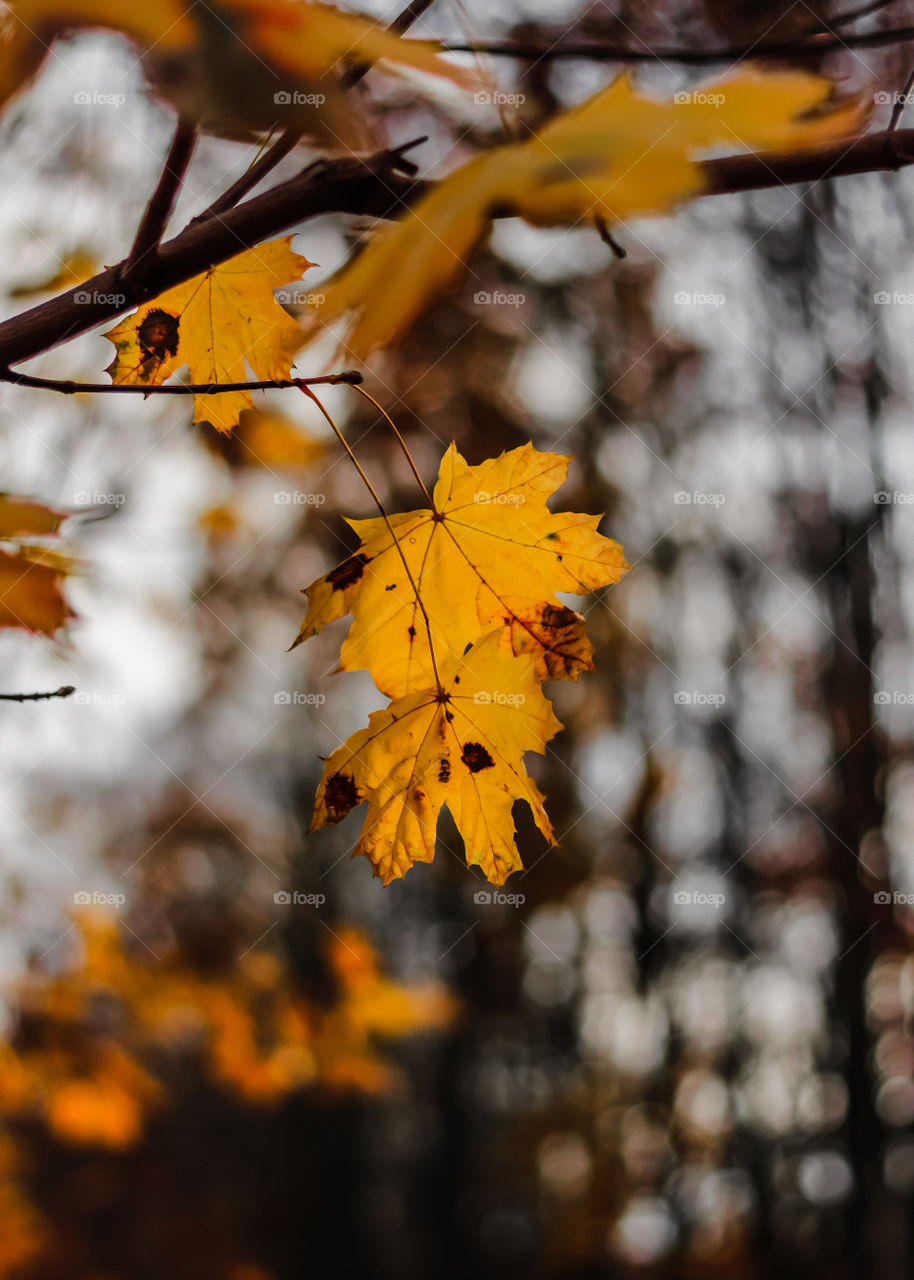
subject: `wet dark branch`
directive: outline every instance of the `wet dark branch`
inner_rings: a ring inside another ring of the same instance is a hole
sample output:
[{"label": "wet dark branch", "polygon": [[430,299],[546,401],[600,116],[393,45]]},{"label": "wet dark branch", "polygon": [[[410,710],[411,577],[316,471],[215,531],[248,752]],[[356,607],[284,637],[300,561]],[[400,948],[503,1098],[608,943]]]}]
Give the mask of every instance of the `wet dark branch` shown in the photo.
[{"label": "wet dark branch", "polygon": [[[364,214],[380,218],[397,216],[430,186],[412,176],[415,170],[399,148],[366,159],[350,158],[327,160],[214,218],[194,223],[157,249],[155,275],[138,285],[120,281],[121,263],[83,283],[0,324],[0,369],[35,356],[102,323],[109,322],[130,309],[253,246],[290,229],[309,218],[326,213]],[[866,172],[897,170],[914,163],[914,128],[870,133],[799,153],[728,156],[707,162],[707,194],[716,195],[802,183]]]}]

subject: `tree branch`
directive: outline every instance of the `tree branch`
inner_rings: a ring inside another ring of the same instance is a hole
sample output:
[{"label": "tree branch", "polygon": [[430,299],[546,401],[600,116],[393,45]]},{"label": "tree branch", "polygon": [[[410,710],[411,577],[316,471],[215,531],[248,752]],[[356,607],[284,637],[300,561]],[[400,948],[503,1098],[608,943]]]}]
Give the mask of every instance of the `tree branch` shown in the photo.
[{"label": "tree branch", "polygon": [[542,44],[529,42],[443,41],[438,46],[444,51],[517,58],[536,61],[572,58],[633,64],[657,61],[692,66],[711,65],[722,62],[738,62],[744,59],[781,58],[818,58],[826,53],[851,49],[879,47],[914,39],[914,26],[909,25],[862,33],[837,34],[825,32],[791,40],[715,48],[647,47],[639,48],[590,40],[563,43],[558,32],[552,44],[547,37]]},{"label": "tree branch", "polygon": [[0,693],[0,700],[14,701],[19,703],[46,700],[57,698],[67,698],[77,691],[74,686],[63,686],[54,691],[30,693]]},{"label": "tree branch", "polygon": [[71,395],[81,393],[104,394],[173,395],[208,395],[243,391],[296,388],[301,389],[313,385],[361,385],[364,376],[356,369],[332,374],[311,377],[202,384],[189,383],[164,385],[102,384],[44,378],[8,370],[0,370],[0,382],[4,382]]},{"label": "tree branch", "polygon": [[414,179],[404,177],[402,170],[413,168],[393,150],[368,159],[346,158],[321,163],[321,167],[293,177],[217,217],[192,224],[172,239],[158,246],[154,279],[134,283],[120,279],[124,263],[108,268],[85,282],[0,324],[0,368],[28,359],[116,317],[155,296],[316,215],[336,212],[388,217],[401,210],[415,188]]},{"label": "tree branch", "polygon": [[122,279],[132,278],[136,280],[149,273],[153,266],[155,251],[160,242],[191,159],[197,140],[197,130],[194,124],[184,119],[179,119],[158,183],[151,197],[137,231],[133,245],[121,273]]},{"label": "tree branch", "polygon": [[[0,324],[0,369],[35,356],[126,311],[257,244],[321,213],[367,214],[379,218],[394,216],[430,187],[403,172],[413,169],[395,149],[366,160],[349,158],[327,161],[214,218],[193,224],[158,249],[155,280],[133,286],[119,282],[120,264],[79,285]],[[872,171],[894,171],[914,163],[914,128],[871,133],[800,153],[735,155],[707,161],[707,194],[715,195],[788,185]]]},{"label": "tree branch", "polygon": [[819,19],[814,29],[830,29],[853,22],[890,6],[896,0],[870,0],[870,2],[825,18]]}]

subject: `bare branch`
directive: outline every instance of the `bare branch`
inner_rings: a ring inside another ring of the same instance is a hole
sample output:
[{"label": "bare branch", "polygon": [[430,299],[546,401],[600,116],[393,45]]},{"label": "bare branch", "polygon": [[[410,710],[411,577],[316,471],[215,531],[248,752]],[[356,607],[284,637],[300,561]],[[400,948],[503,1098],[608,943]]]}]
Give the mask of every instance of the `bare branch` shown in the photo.
[{"label": "bare branch", "polygon": [[123,279],[132,278],[139,279],[142,274],[148,274],[154,265],[154,253],[160,242],[191,159],[197,140],[197,127],[187,120],[179,119],[159,180],[140,223],[133,245],[121,273]]},{"label": "bare branch", "polygon": [[631,64],[657,61],[692,66],[700,66],[766,58],[817,59],[826,53],[861,48],[873,48],[914,40],[914,26],[909,25],[862,33],[835,34],[827,31],[791,40],[715,48],[647,47],[638,48],[593,40],[562,42],[558,32],[553,43],[546,37],[543,43],[523,42],[443,41],[440,46],[445,51],[515,58],[536,61],[570,58]]},{"label": "bare branch", "polygon": [[59,698],[63,699],[72,695],[76,690],[74,686],[63,686],[54,691],[29,693],[0,693],[0,700],[14,701],[19,703],[30,702]]},{"label": "bare branch", "polygon": [[104,394],[138,394],[145,397],[152,395],[215,395],[243,391],[296,388],[301,389],[315,385],[361,385],[364,376],[355,369],[332,374],[311,377],[223,383],[147,385],[92,383],[44,378],[8,370],[0,370],[0,381],[70,395],[81,393]]},{"label": "bare branch", "polygon": [[348,157],[322,163],[317,171],[297,175],[217,217],[193,224],[157,248],[155,278],[136,283],[121,279],[122,263],[0,324],[0,369],[29,358],[115,318],[147,300],[316,215],[342,211],[388,218],[400,211],[413,192],[416,182],[403,176],[404,168],[413,169],[396,151],[386,151],[366,159]]},{"label": "bare branch", "polygon": [[[350,158],[326,161],[312,172],[300,174],[216,218],[193,224],[158,249],[155,281],[133,286],[119,282],[119,265],[0,324],[0,370],[37,355],[128,310],[249,248],[316,215],[334,212],[394,217],[429,188],[429,184],[403,174],[413,168],[395,149],[365,160]],[[870,133],[803,152],[723,157],[706,162],[707,194],[715,195],[795,184],[867,172],[898,170],[914,163],[914,129]]]},{"label": "bare branch", "polygon": [[901,93],[897,97],[891,114],[888,129],[891,134],[898,128],[910,95],[914,86],[914,69],[912,69],[907,78]]}]

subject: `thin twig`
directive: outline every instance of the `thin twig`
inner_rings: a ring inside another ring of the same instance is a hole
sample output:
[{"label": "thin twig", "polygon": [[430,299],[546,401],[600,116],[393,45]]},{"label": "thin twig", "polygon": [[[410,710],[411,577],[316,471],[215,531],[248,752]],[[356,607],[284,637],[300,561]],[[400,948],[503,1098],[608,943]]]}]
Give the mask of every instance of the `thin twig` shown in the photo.
[{"label": "thin twig", "polygon": [[854,9],[847,10],[832,16],[818,20],[817,26],[811,30],[819,30],[848,24],[888,7],[896,0],[870,0],[870,2]]},{"label": "thin twig", "polygon": [[[434,0],[411,0],[404,10],[388,25],[387,30],[388,34],[403,35],[431,6]],[[343,74],[340,79],[340,85],[344,90],[348,90],[360,82],[371,68],[372,63],[367,61],[351,65]]]},{"label": "thin twig", "polygon": [[245,196],[296,147],[301,137],[301,130],[290,127],[285,129],[276,141],[256,159],[236,181],[201,214],[193,220],[197,222],[222,213],[236,204]]},{"label": "thin twig", "polygon": [[63,686],[54,691],[30,693],[0,693],[0,700],[14,701],[19,703],[32,702],[57,698],[67,698],[76,692],[75,686]]},{"label": "thin twig", "polygon": [[303,387],[302,392],[315,403],[333,431],[372,497],[382,517],[402,562],[417,604],[423,616],[429,647],[431,663],[439,697],[444,698],[444,688],[441,681],[434,648],[430,620],[405,554],[380,497],[348,442],[323,404],[309,387]]},{"label": "thin twig", "polygon": [[887,131],[891,134],[896,131],[900,123],[906,105],[914,85],[914,69],[912,69],[900,94],[896,96]]},{"label": "thin twig", "polygon": [[378,401],[359,384],[353,384],[356,390],[378,410],[386,420],[394,434],[407,460],[411,470],[432,512],[438,513],[432,496],[417,469],[412,454],[401,433],[392,418]]},{"label": "thin twig", "polygon": [[627,250],[615,239],[610,231],[609,226],[605,218],[600,214],[596,214],[594,219],[596,228],[602,240],[610,249],[617,259],[621,260],[627,258]]},{"label": "thin twig", "polygon": [[143,268],[147,270],[152,266],[152,256],[162,238],[192,156],[198,136],[196,125],[180,117],[158,182],[139,225],[134,242],[123,268],[122,275],[136,278]]},{"label": "thin twig", "polygon": [[243,391],[297,388],[303,390],[311,385],[342,385],[358,386],[363,380],[363,376],[357,369],[313,377],[202,384],[192,383],[165,385],[101,384],[43,378],[9,370],[0,370],[0,380],[32,388],[52,391],[70,395],[82,393],[103,394],[174,395],[215,395]]},{"label": "thin twig", "polygon": [[794,40],[715,48],[649,47],[634,49],[629,46],[591,41],[560,43],[461,41],[442,40],[439,45],[441,51],[467,53],[541,61],[568,58],[625,63],[647,63],[657,61],[699,66],[725,62],[736,62],[749,58],[819,58],[824,53],[861,48],[879,47],[914,39],[914,25],[860,33],[811,35]]}]

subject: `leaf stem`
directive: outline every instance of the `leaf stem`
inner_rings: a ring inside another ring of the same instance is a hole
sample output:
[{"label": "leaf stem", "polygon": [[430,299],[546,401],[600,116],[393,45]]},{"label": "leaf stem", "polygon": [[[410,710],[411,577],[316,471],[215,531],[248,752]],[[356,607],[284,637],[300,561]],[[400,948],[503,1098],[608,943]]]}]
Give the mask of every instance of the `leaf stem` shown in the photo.
[{"label": "leaf stem", "polygon": [[438,695],[443,698],[445,692],[439,673],[432,636],[430,620],[416,582],[407,560],[405,554],[380,497],[349,444],[326,408],[309,386],[304,386],[300,389],[315,403],[330,426],[375,502],[396,548],[424,620],[430,652],[430,657]]},{"label": "leaf stem", "polygon": [[417,482],[433,513],[437,514],[437,510],[434,500],[417,469],[413,456],[401,433],[392,418],[377,400],[359,384],[353,384],[355,389],[367,400],[371,403],[386,420],[394,434],[409,464],[411,470]]}]

